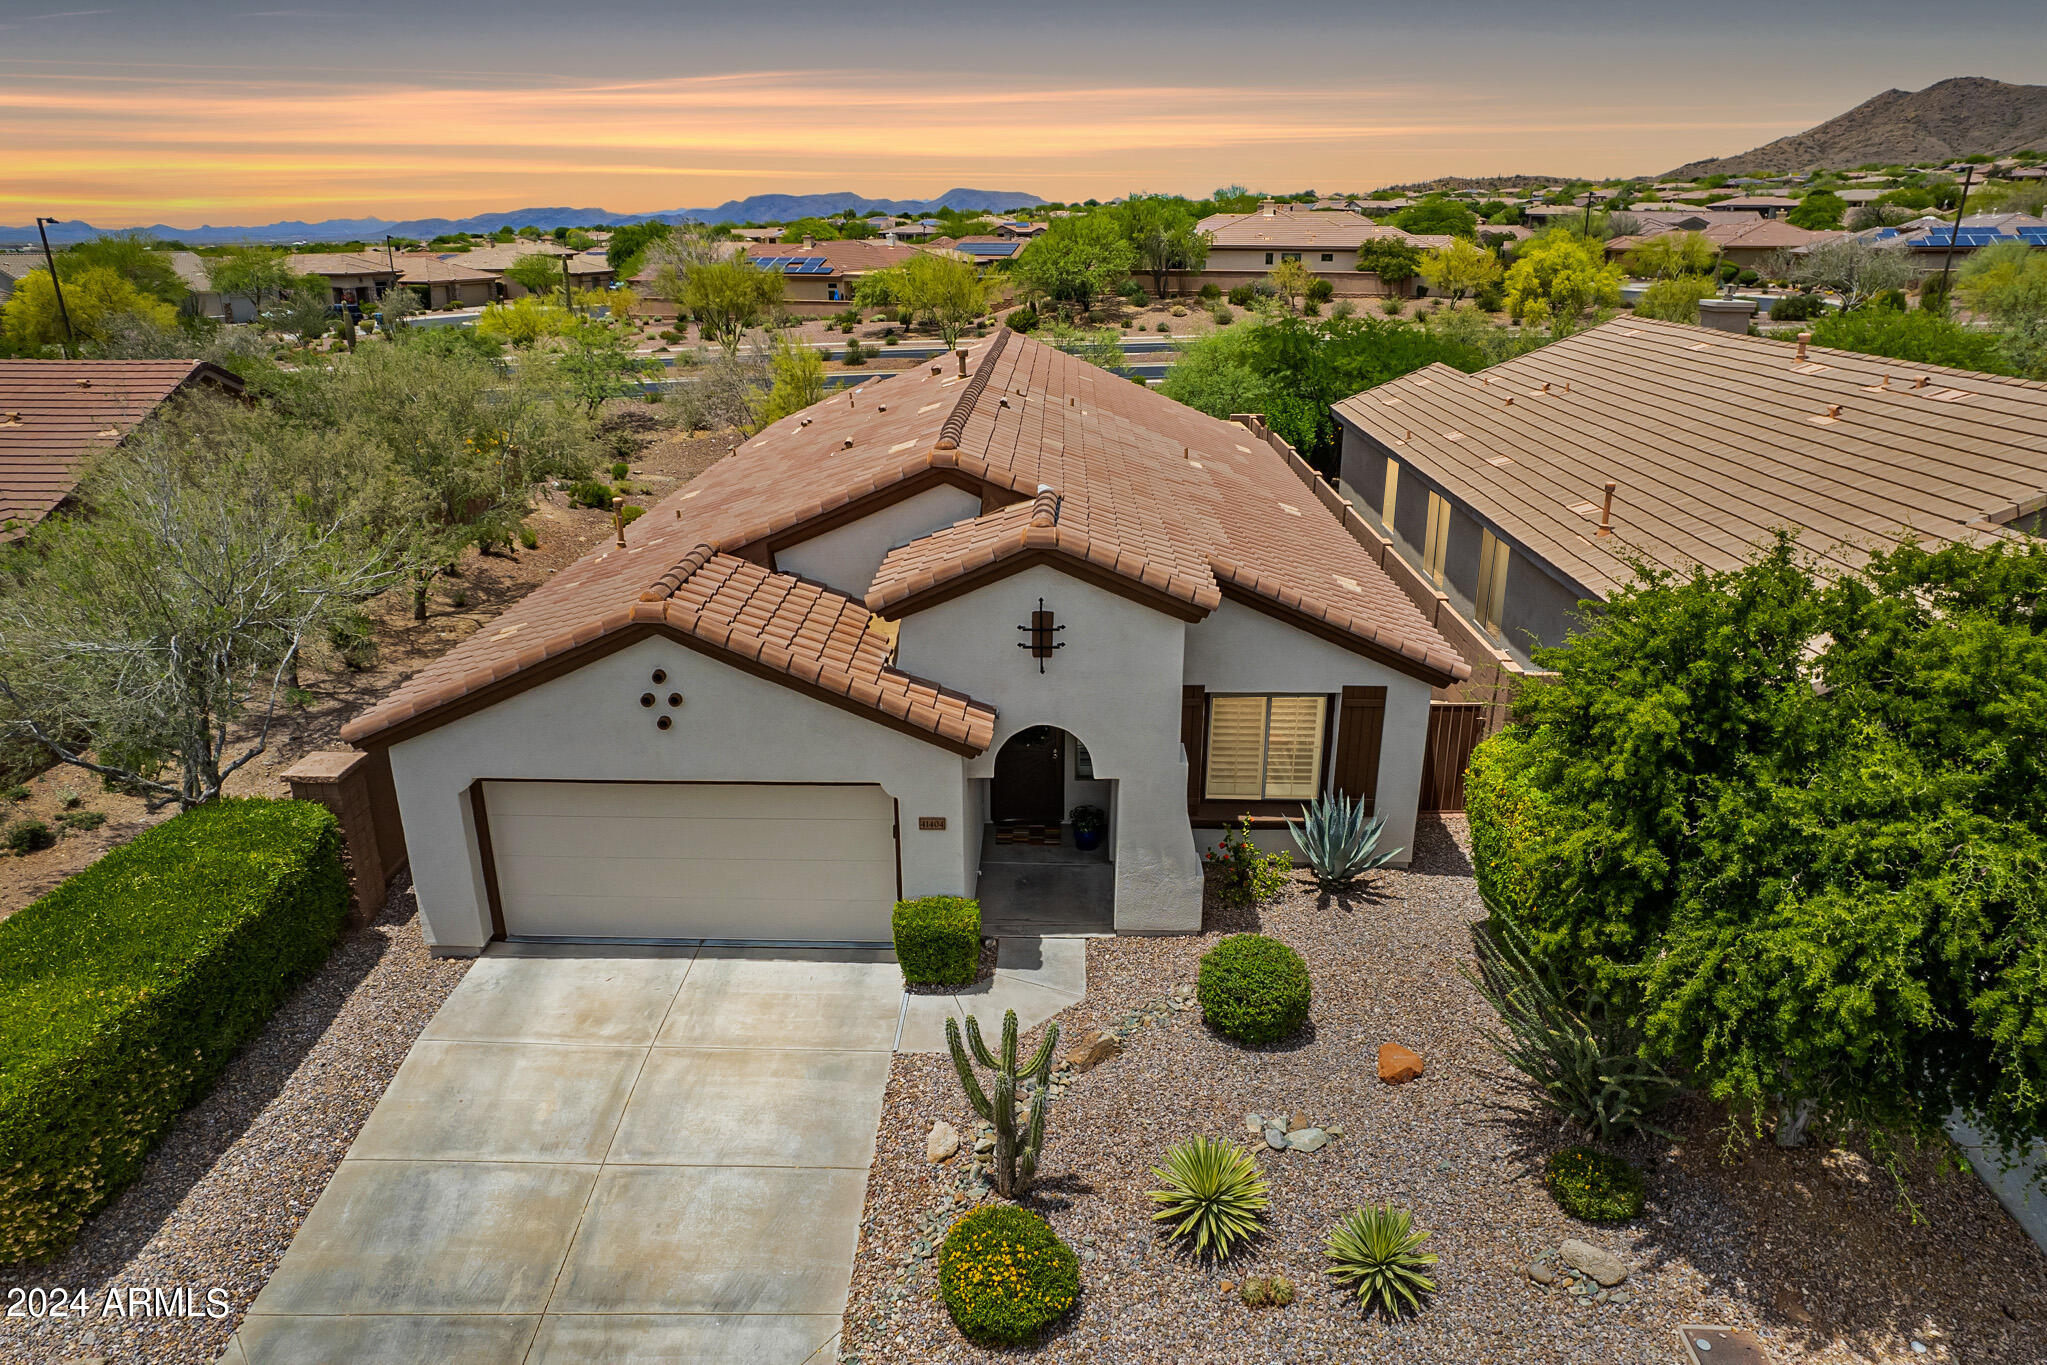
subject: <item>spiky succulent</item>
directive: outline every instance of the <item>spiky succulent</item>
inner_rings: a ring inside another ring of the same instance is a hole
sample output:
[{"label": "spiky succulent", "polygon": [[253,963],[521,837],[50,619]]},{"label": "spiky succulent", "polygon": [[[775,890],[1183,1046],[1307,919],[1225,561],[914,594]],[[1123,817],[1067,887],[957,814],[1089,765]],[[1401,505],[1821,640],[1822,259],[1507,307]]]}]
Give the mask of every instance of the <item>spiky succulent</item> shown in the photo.
[{"label": "spiky succulent", "polygon": [[1331,1264],[1327,1274],[1352,1286],[1364,1307],[1394,1315],[1419,1306],[1418,1295],[1435,1292],[1435,1283],[1423,1271],[1437,1262],[1437,1255],[1420,1249],[1431,1233],[1413,1228],[1411,1211],[1388,1205],[1375,1205],[1356,1209],[1332,1229],[1327,1237],[1326,1252]]},{"label": "spiky succulent", "polygon": [[1364,804],[1337,792],[1320,795],[1305,810],[1305,826],[1287,823],[1319,886],[1328,890],[1341,890],[1391,862],[1403,848],[1381,852],[1377,847],[1384,830],[1384,817],[1370,817]]},{"label": "spiky succulent", "polygon": [[1267,1186],[1252,1154],[1237,1144],[1198,1136],[1168,1149],[1164,1165],[1151,1171],[1166,1187],[1149,1193],[1149,1198],[1160,1207],[1153,1214],[1154,1221],[1170,1223],[1173,1237],[1191,1242],[1196,1253],[1225,1258],[1257,1232],[1261,1216],[1269,1205]]}]

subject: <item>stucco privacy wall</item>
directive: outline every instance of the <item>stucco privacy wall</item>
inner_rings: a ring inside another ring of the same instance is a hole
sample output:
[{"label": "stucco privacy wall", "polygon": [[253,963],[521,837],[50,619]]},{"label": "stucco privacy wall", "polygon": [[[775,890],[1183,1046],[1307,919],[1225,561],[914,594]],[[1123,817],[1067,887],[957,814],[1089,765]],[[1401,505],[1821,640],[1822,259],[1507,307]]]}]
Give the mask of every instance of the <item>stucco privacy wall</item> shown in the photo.
[{"label": "stucco privacy wall", "polygon": [[[1044,724],[1066,729],[1088,747],[1098,780],[1118,782],[1112,819],[1116,929],[1120,932],[1199,931],[1203,874],[1186,813],[1186,769],[1178,731],[1186,622],[1040,565],[904,618],[898,648],[899,665],[912,674],[935,678],[998,709],[995,740],[986,753],[967,762],[970,777],[991,777],[1001,744],[1021,729]],[[1062,629],[1042,676],[1028,650],[1018,647],[1040,598]]]},{"label": "stucco privacy wall", "polygon": [[800,542],[775,554],[775,569],[823,583],[858,600],[865,595],[886,552],[955,523],[981,514],[979,495],[946,484],[917,493],[847,525]]},{"label": "stucco privacy wall", "polygon": [[[1386,819],[1381,846],[1404,849],[1395,863],[1405,865],[1411,857],[1431,695],[1429,684],[1288,625],[1250,607],[1226,600],[1206,618],[1185,628],[1185,681],[1213,693],[1316,693],[1337,696],[1345,686],[1387,687],[1375,808]],[[1260,831],[1254,842],[1273,851],[1297,851],[1290,834]],[[1222,831],[1200,831],[1208,845],[1217,841]],[[1325,769],[1336,738],[1332,732],[1326,740]]]},{"label": "stucco privacy wall", "polygon": [[[426,940],[442,953],[480,950],[492,931],[468,788],[478,779],[879,783],[898,803],[903,894],[970,894],[963,757],[666,640],[648,639],[390,748]],[[671,731],[657,731],[654,718],[669,708],[642,709],[638,697],[647,690],[680,692],[684,698]],[[918,830],[919,816],[945,817],[944,831]],[[657,689],[649,679],[656,668],[668,677]]]}]

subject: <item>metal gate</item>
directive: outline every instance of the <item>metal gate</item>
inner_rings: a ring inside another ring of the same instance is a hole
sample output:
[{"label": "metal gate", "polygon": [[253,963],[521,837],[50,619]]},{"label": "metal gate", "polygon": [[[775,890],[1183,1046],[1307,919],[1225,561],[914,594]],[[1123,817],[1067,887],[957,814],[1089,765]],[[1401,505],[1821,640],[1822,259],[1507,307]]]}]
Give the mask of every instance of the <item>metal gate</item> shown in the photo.
[{"label": "metal gate", "polygon": [[1427,730],[1418,809],[1424,813],[1464,810],[1465,770],[1473,749],[1489,733],[1488,714],[1494,708],[1484,703],[1432,702]]}]

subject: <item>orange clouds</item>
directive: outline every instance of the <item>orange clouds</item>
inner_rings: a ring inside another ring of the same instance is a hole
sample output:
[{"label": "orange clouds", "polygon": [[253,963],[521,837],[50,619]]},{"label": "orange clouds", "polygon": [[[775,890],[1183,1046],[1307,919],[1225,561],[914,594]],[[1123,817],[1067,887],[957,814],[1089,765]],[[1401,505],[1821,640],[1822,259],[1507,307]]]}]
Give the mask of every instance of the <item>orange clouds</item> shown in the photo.
[{"label": "orange clouds", "polygon": [[1723,105],[1644,123],[1636,110],[1530,112],[1503,96],[1421,88],[1376,91],[1248,85],[1230,89],[1155,84],[1069,86],[1020,78],[942,80],[837,71],[775,71],[609,82],[450,76],[379,78],[343,88],[225,73],[123,68],[120,75],[65,65],[0,62],[0,141],[10,148],[8,175],[0,184],[0,222],[45,213],[100,222],[218,222],[283,217],[451,215],[545,203],[599,206],[623,213],[709,204],[748,193],[837,189],[901,196],[933,194],[955,185],[1032,190],[1053,198],[1160,188],[1200,193],[1231,179],[1262,186],[1352,188],[1447,172],[1645,173],[1716,147],[1750,145],[1799,122],[1727,122]]}]

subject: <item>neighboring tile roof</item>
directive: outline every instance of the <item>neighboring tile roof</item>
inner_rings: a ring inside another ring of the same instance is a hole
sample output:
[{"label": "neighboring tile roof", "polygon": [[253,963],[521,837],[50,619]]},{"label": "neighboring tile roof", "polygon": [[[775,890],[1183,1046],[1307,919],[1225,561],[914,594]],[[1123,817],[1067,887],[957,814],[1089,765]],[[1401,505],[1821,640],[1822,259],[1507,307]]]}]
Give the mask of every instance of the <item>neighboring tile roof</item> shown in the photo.
[{"label": "neighboring tile roof", "polygon": [[[1336,413],[1472,508],[1485,522],[1599,596],[1632,579],[1631,557],[1676,569],[1734,567],[1778,526],[1798,527],[1806,549],[1843,568],[1903,533],[1931,543],[1980,539],[2047,504],[2047,385],[1814,347],[1799,361],[1794,344],[1645,319],[1616,320],[1471,376],[1437,364],[1338,403]],[[1611,537],[1595,535],[1606,480],[1617,482]]]},{"label": "neighboring tile roof", "polygon": [[401,253],[396,257],[401,282],[408,284],[449,284],[490,282],[496,278],[496,272],[469,264],[464,253],[442,255],[415,253]]},{"label": "neighboring tile roof", "polygon": [[744,249],[749,258],[756,260],[778,257],[822,258],[826,263],[825,270],[814,272],[815,276],[850,276],[902,264],[919,254],[919,248],[873,239],[856,240],[846,239],[816,242],[809,245],[781,243],[748,243]]},{"label": "neighboring tile roof", "polygon": [[1260,211],[1244,214],[1217,214],[1202,220],[1199,229],[1210,234],[1212,246],[1315,250],[1354,249],[1369,240],[1416,241],[1413,237],[1393,226],[1373,223],[1358,213],[1277,210],[1269,216]]},{"label": "neighboring tile roof", "polygon": [[[944,481],[977,489],[985,499],[1016,504],[904,546],[885,560],[870,602],[899,608],[920,589],[898,591],[898,570],[916,558],[909,580],[959,575],[984,551],[991,561],[1032,528],[1041,486],[1058,494],[1049,552],[1199,616],[1231,592],[1333,631],[1353,647],[1437,682],[1468,675],[1468,666],[1271,449],[1238,425],[1215,419],[1017,333],[1003,331],[974,345],[967,377],[949,359],[839,392],[764,429],[626,528],[627,547],[606,546],[564,571],[348,726],[343,737],[360,742],[611,633],[650,621],[644,593],[665,602],[665,625],[950,740],[954,722],[899,708],[904,697],[965,720],[968,744],[985,743],[975,703],[934,701],[940,686],[872,671],[872,647],[838,651],[859,664],[857,689],[811,671],[831,661],[815,632],[788,626],[785,606],[763,615],[761,601],[805,602],[805,624],[829,608],[842,646],[848,621],[867,619],[867,605],[760,565],[812,523]],[[754,608],[678,615],[675,603],[693,600],[680,586],[662,600],[662,583],[690,584],[718,582],[720,604],[742,586]],[[728,615],[781,652],[719,633]]]},{"label": "neighboring tile roof", "polygon": [[194,360],[139,361],[0,359],[0,541],[17,539],[72,493],[90,455],[119,443],[173,393],[185,384],[199,379],[239,393],[241,381],[217,367]]},{"label": "neighboring tile roof", "polygon": [[463,269],[500,275],[523,257],[538,254],[568,260],[570,276],[611,273],[612,268],[602,252],[578,252],[557,243],[522,241],[476,248],[464,253],[447,253],[443,258]]},{"label": "neighboring tile roof", "polygon": [[297,275],[316,274],[326,276],[378,275],[391,276],[396,273],[390,260],[381,252],[335,252],[331,253],[294,253],[288,257],[289,268]]}]

